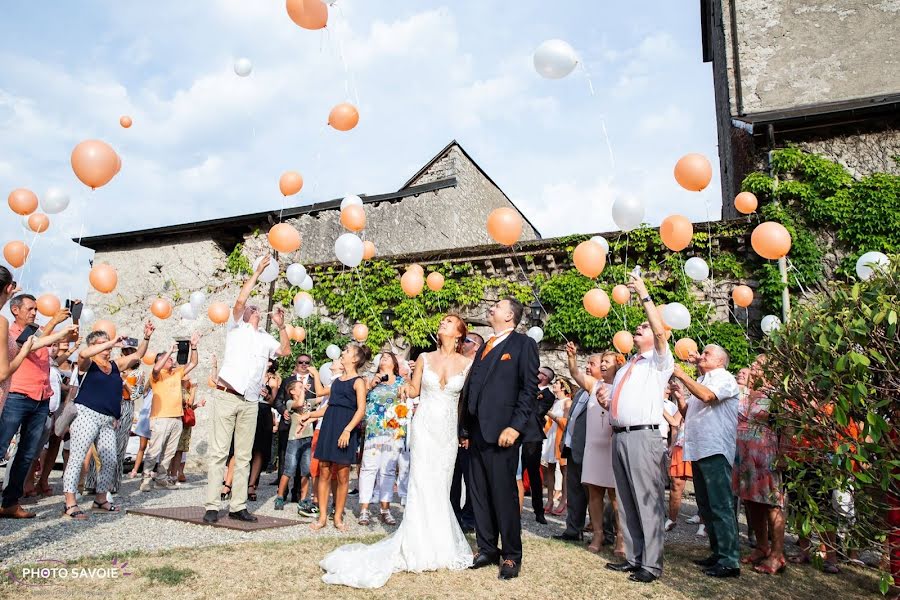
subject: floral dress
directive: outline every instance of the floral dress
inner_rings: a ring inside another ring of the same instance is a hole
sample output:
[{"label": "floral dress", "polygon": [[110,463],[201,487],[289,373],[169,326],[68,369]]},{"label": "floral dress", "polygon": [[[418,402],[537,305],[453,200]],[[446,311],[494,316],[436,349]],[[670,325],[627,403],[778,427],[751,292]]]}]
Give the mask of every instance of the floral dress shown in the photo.
[{"label": "floral dress", "polygon": [[365,423],[366,427],[364,448],[369,449],[382,449],[386,446],[396,450],[405,446],[408,426],[411,415],[410,407],[403,401],[399,399],[399,389],[405,382],[402,377],[397,376],[393,384],[379,384],[368,393],[366,402]]},{"label": "floral dress", "polygon": [[782,508],[784,500],[781,473],[775,466],[778,455],[778,437],[768,423],[768,418],[759,413],[768,413],[769,400],[762,391],[750,390],[742,386],[740,394],[736,443],[736,454],[733,471],[732,483],[735,494],[743,500]]}]

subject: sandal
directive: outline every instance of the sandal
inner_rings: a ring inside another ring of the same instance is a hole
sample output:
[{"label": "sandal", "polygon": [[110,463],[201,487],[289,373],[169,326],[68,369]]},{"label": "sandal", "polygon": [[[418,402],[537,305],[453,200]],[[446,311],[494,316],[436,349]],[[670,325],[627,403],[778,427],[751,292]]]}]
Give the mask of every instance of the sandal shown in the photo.
[{"label": "sandal", "polygon": [[[66,505],[63,511],[63,516],[68,517],[75,520],[87,520],[88,516],[85,512],[81,510],[77,504],[75,505]],[[72,512],[68,512],[73,509],[76,509]]]},{"label": "sandal", "polygon": [[567,509],[567,504],[564,503],[556,508],[556,509],[551,511],[551,515],[552,514],[556,516],[561,516],[566,513]]},{"label": "sandal", "polygon": [[770,575],[780,574],[786,569],[786,563],[784,558],[776,560],[774,564],[770,564],[764,561],[754,566],[753,570],[758,573]]},{"label": "sandal", "polygon": [[764,551],[759,548],[757,548],[748,555],[740,559],[740,564],[751,565],[757,565],[761,563],[769,556],[770,552],[768,549]]},{"label": "sandal", "polygon": [[358,524],[362,526],[368,526],[370,523],[370,514],[367,509],[362,509],[359,514]]},{"label": "sandal", "polygon": [[382,523],[392,526],[397,524],[395,519],[389,510],[382,510],[380,513],[380,518]]},{"label": "sandal", "polygon": [[121,508],[113,504],[108,500],[101,503],[95,500],[94,499],[92,510],[100,512],[115,513],[121,512]]},{"label": "sandal", "polygon": [[222,487],[227,488],[227,492],[222,492],[220,495],[221,500],[224,501],[229,500],[231,497],[232,486],[227,484],[223,481]]}]

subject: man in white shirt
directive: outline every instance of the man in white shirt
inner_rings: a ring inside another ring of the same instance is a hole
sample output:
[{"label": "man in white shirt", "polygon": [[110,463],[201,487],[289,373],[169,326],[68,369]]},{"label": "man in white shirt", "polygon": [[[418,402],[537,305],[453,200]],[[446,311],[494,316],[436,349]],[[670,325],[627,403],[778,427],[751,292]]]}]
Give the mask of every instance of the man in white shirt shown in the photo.
[{"label": "man in white shirt", "polygon": [[277,306],[272,315],[272,322],[279,328],[279,340],[275,340],[268,332],[259,329],[261,314],[257,306],[246,304],[261,273],[270,263],[272,257],[267,255],[260,262],[239,293],[228,322],[224,357],[219,371],[211,408],[209,435],[209,467],[204,522],[213,523],[217,522],[220,505],[220,488],[233,436],[235,448],[235,468],[229,510],[229,518],[252,522],[258,519],[246,510],[249,472],[258,412],[257,404],[261,398],[269,359],[290,355],[290,341],[285,329],[283,310]]},{"label": "man in white shirt", "polygon": [[674,376],[685,384],[690,394],[686,399],[680,390],[674,393],[685,419],[684,460],[691,461],[698,509],[706,528],[712,553],[708,558],[694,562],[705,569],[705,574],[714,577],[737,577],[740,573],[737,523],[735,518],[732,485],[732,466],[735,453],[739,388],[734,376],[726,370],[729,358],[726,351],[718,345],[707,345],[699,356],[694,357],[700,376],[696,381],[678,367],[674,371]]},{"label": "man in white shirt", "polygon": [[606,569],[630,573],[629,580],[648,584],[662,575],[664,536],[664,524],[666,516],[665,493],[665,469],[666,445],[660,436],[659,423],[663,410],[663,397],[675,363],[667,342],[668,336],[661,317],[640,277],[632,273],[629,286],[643,304],[648,320],[637,327],[633,335],[638,353],[616,373],[611,393],[604,388],[600,393],[608,397],[613,432],[613,467],[618,498],[618,509],[623,530],[627,560],[617,563],[606,563]]}]

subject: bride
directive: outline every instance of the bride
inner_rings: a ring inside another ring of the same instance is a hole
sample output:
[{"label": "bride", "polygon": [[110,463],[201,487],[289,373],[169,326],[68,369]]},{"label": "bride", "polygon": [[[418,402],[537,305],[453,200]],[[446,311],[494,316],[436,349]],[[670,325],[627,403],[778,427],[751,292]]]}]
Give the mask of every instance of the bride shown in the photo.
[{"label": "bride", "polygon": [[324,582],[360,588],[377,588],[383,586],[394,572],[418,572],[442,569],[461,570],[468,568],[472,562],[472,551],[456,519],[450,503],[450,487],[458,446],[458,400],[471,362],[460,354],[461,345],[467,334],[466,324],[456,314],[442,318],[438,331],[438,350],[418,356],[411,383],[400,391],[406,397],[420,397],[419,404],[409,428],[410,462],[409,488],[403,520],[397,530],[390,536],[372,545],[356,544],[345,545],[328,554],[320,563]]}]

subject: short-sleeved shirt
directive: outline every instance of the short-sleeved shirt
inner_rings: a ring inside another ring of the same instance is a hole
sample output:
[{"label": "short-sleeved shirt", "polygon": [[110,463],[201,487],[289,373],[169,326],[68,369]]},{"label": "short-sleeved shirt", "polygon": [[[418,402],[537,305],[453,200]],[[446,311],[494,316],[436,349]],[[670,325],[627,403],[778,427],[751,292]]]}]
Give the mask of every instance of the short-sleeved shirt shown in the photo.
[{"label": "short-sleeved shirt", "polygon": [[731,465],[733,463],[735,452],[739,398],[740,391],[734,375],[722,368],[712,370],[699,377],[696,381],[711,390],[718,400],[706,403],[692,395],[687,398],[687,408],[684,425],[684,460],[695,461],[722,453]]},{"label": "short-sleeved shirt", "polygon": [[232,313],[226,326],[226,339],[224,357],[218,374],[219,378],[244,397],[247,401],[258,402],[261,398],[268,361],[277,357],[280,346],[280,342],[267,332],[261,331],[244,321],[235,321]]},{"label": "short-sleeved shirt", "polygon": [[[289,410],[290,414],[290,427],[288,437],[289,440],[310,438],[314,435],[315,425],[315,420],[312,420],[307,423],[299,435],[296,432],[300,422],[301,416],[305,413],[310,412],[316,408],[316,395],[314,391],[310,390],[304,390],[305,402],[304,407],[297,404],[293,405]],[[297,381],[313,386],[313,380],[311,375],[303,376],[299,375],[295,375]],[[294,400],[287,391],[287,396],[286,405],[290,405]]]},{"label": "short-sleeved shirt", "polygon": [[160,372],[158,378],[151,376],[151,386],[153,393],[150,418],[174,418],[183,416],[182,382],[185,371],[185,367],[178,367],[170,373]]},{"label": "short-sleeved shirt", "polygon": [[[22,394],[34,400],[40,401],[49,399],[53,393],[50,383],[50,365],[49,348],[45,347],[29,353],[20,366],[11,377],[10,393],[17,393]],[[14,321],[9,325],[9,336],[14,340],[18,338],[24,328]],[[11,361],[15,356],[10,356]]]},{"label": "short-sleeved shirt", "polygon": [[619,427],[658,424],[662,417],[664,393],[674,368],[674,359],[667,345],[662,353],[657,352],[655,348],[642,354],[643,358],[633,363],[631,361],[617,371],[613,384],[611,399],[615,395],[629,369],[633,371],[619,393],[617,407],[617,417],[611,420],[612,426]]}]

